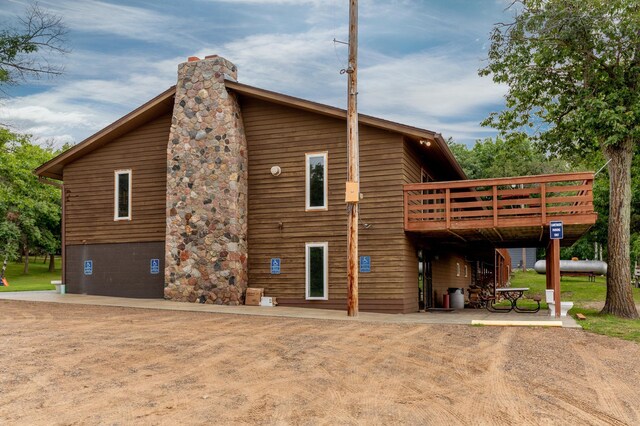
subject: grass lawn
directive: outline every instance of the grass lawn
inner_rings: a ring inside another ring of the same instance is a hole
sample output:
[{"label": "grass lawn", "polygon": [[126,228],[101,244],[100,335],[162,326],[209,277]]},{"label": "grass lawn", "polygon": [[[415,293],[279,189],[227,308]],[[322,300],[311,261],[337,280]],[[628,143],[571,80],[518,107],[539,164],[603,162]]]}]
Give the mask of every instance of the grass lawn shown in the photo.
[{"label": "grass lawn", "polygon": [[[640,343],[640,320],[625,320],[609,315],[601,315],[597,309],[588,306],[595,302],[604,302],[606,295],[606,279],[602,277],[596,277],[596,282],[589,282],[587,277],[561,277],[561,296],[562,300],[574,302],[574,306],[569,313],[574,316],[578,313],[584,314],[588,318],[580,323],[584,329],[596,333],[633,341]],[[527,287],[531,289],[524,295],[529,298],[537,294],[541,295],[543,301],[545,297],[546,281],[545,275],[541,275],[531,271],[524,272],[516,271],[511,280],[511,287]],[[636,304],[640,304],[640,289],[633,288]],[[546,303],[541,303],[542,307],[547,308]],[[533,302],[526,302],[522,305],[533,304]]]},{"label": "grass lawn", "polygon": [[24,265],[21,263],[8,263],[6,273],[6,278],[9,283],[9,287],[0,286],[0,292],[21,291],[54,290],[54,286],[50,284],[51,280],[61,280],[60,258],[56,257],[55,262],[56,269],[53,273],[48,272],[48,260],[46,264],[42,264],[42,258],[39,256],[38,261],[34,262],[32,257],[29,266],[29,274],[23,274]]}]

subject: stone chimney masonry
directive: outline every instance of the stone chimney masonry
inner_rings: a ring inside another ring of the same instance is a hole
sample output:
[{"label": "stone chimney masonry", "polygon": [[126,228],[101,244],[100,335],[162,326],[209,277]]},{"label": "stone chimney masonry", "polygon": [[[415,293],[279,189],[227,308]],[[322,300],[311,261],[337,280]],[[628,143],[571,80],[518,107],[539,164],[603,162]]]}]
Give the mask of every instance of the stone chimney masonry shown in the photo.
[{"label": "stone chimney masonry", "polygon": [[173,114],[167,152],[167,193],[166,197],[167,219],[165,251],[165,298],[171,300],[236,305],[241,303],[247,282],[247,146],[240,109],[236,97],[225,89],[225,75],[237,80],[237,68],[226,59],[213,55],[201,60],[193,57],[178,66],[178,76]]}]

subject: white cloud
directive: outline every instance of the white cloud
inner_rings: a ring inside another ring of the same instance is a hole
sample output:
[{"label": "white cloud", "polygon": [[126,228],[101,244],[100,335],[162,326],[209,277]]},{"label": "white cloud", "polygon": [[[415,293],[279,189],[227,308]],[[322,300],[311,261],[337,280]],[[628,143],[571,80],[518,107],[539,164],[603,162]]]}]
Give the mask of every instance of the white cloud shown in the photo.
[{"label": "white cloud", "polygon": [[[346,39],[346,2],[335,0],[220,0],[214,3],[239,4],[243,12],[257,13],[250,5],[304,5],[310,12],[303,16],[308,28],[304,31],[276,32],[255,34],[244,28],[232,40],[212,37],[208,43],[185,43],[194,48],[179,56],[186,48],[168,50],[157,46],[168,40],[173,43],[179,36],[190,32],[187,23],[178,32],[174,30],[178,18],[138,7],[109,4],[98,0],[78,2],[69,0],[47,0],[47,6],[62,14],[72,29],[115,35],[157,43],[155,49],[111,49],[109,53],[85,50],[74,51],[68,58],[66,77],[47,84],[39,93],[11,99],[11,105],[0,106],[0,122],[9,122],[24,131],[58,141],[81,140],[138,106],[175,83],[177,64],[185,61],[187,55],[205,56],[216,53],[234,62],[239,67],[239,80],[244,83],[341,107],[346,103],[346,77],[338,73],[346,64],[346,46],[332,44],[333,37]],[[418,44],[392,54],[377,45],[364,43],[360,50],[360,112],[434,130],[462,141],[471,141],[494,132],[478,125],[487,108],[501,103],[504,89],[476,75],[480,62],[470,50],[433,48]],[[363,1],[362,16],[376,36],[391,34],[428,34],[445,25],[450,32],[459,31],[459,26],[453,26],[437,10],[421,11],[421,16],[415,16],[415,0],[397,0],[389,4],[371,1]],[[385,18],[389,14],[389,22],[377,27]],[[341,19],[330,19],[337,12]],[[232,27],[239,22],[226,22]],[[204,25],[201,17],[197,25]]]},{"label": "white cloud", "polygon": [[189,33],[177,35],[173,31],[180,21],[179,17],[167,15],[148,9],[138,7],[115,4],[97,0],[40,0],[40,4],[55,13],[63,17],[65,25],[74,30],[97,33],[110,34],[132,39],[157,42],[162,41],[178,42],[189,37]]}]

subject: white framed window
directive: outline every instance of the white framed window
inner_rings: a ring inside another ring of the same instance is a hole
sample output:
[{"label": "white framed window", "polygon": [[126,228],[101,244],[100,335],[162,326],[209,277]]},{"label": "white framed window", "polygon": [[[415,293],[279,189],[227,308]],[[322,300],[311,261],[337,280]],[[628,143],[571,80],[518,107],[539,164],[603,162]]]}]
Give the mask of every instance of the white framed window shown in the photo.
[{"label": "white framed window", "polygon": [[306,211],[321,210],[328,210],[328,190],[327,173],[328,163],[327,165],[328,155],[327,151],[320,153],[309,153],[305,154],[305,206]]},{"label": "white framed window", "polygon": [[461,270],[460,268],[460,264],[458,261],[456,264],[456,276],[459,277],[460,277]]},{"label": "white framed window", "polygon": [[132,172],[129,168],[128,170],[116,170],[114,173],[114,221],[123,220],[131,220],[131,211],[132,181]]},{"label": "white framed window", "polygon": [[468,267],[466,264],[464,267],[464,277],[468,277]]},{"label": "white framed window", "polygon": [[307,300],[328,300],[328,242],[321,242],[319,243],[306,243],[305,248],[305,254],[306,286],[305,284],[306,292],[305,296]]}]

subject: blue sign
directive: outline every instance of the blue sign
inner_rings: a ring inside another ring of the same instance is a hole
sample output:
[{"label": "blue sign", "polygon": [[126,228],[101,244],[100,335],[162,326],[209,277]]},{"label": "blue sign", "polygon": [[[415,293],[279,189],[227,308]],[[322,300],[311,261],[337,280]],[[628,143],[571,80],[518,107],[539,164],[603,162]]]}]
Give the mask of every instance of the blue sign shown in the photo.
[{"label": "blue sign", "polygon": [[563,239],[563,222],[561,221],[551,221],[550,224],[550,239]]},{"label": "blue sign", "polygon": [[370,273],[371,271],[371,261],[370,256],[360,256],[360,272],[365,273]]},{"label": "blue sign", "polygon": [[150,262],[150,273],[153,274],[159,274],[160,270],[160,263],[159,259],[151,259]]},{"label": "blue sign", "polygon": [[84,275],[92,275],[93,271],[93,264],[92,260],[85,260],[84,263]]},{"label": "blue sign", "polygon": [[271,274],[280,274],[281,266],[281,262],[280,258],[272,258],[271,261]]}]

